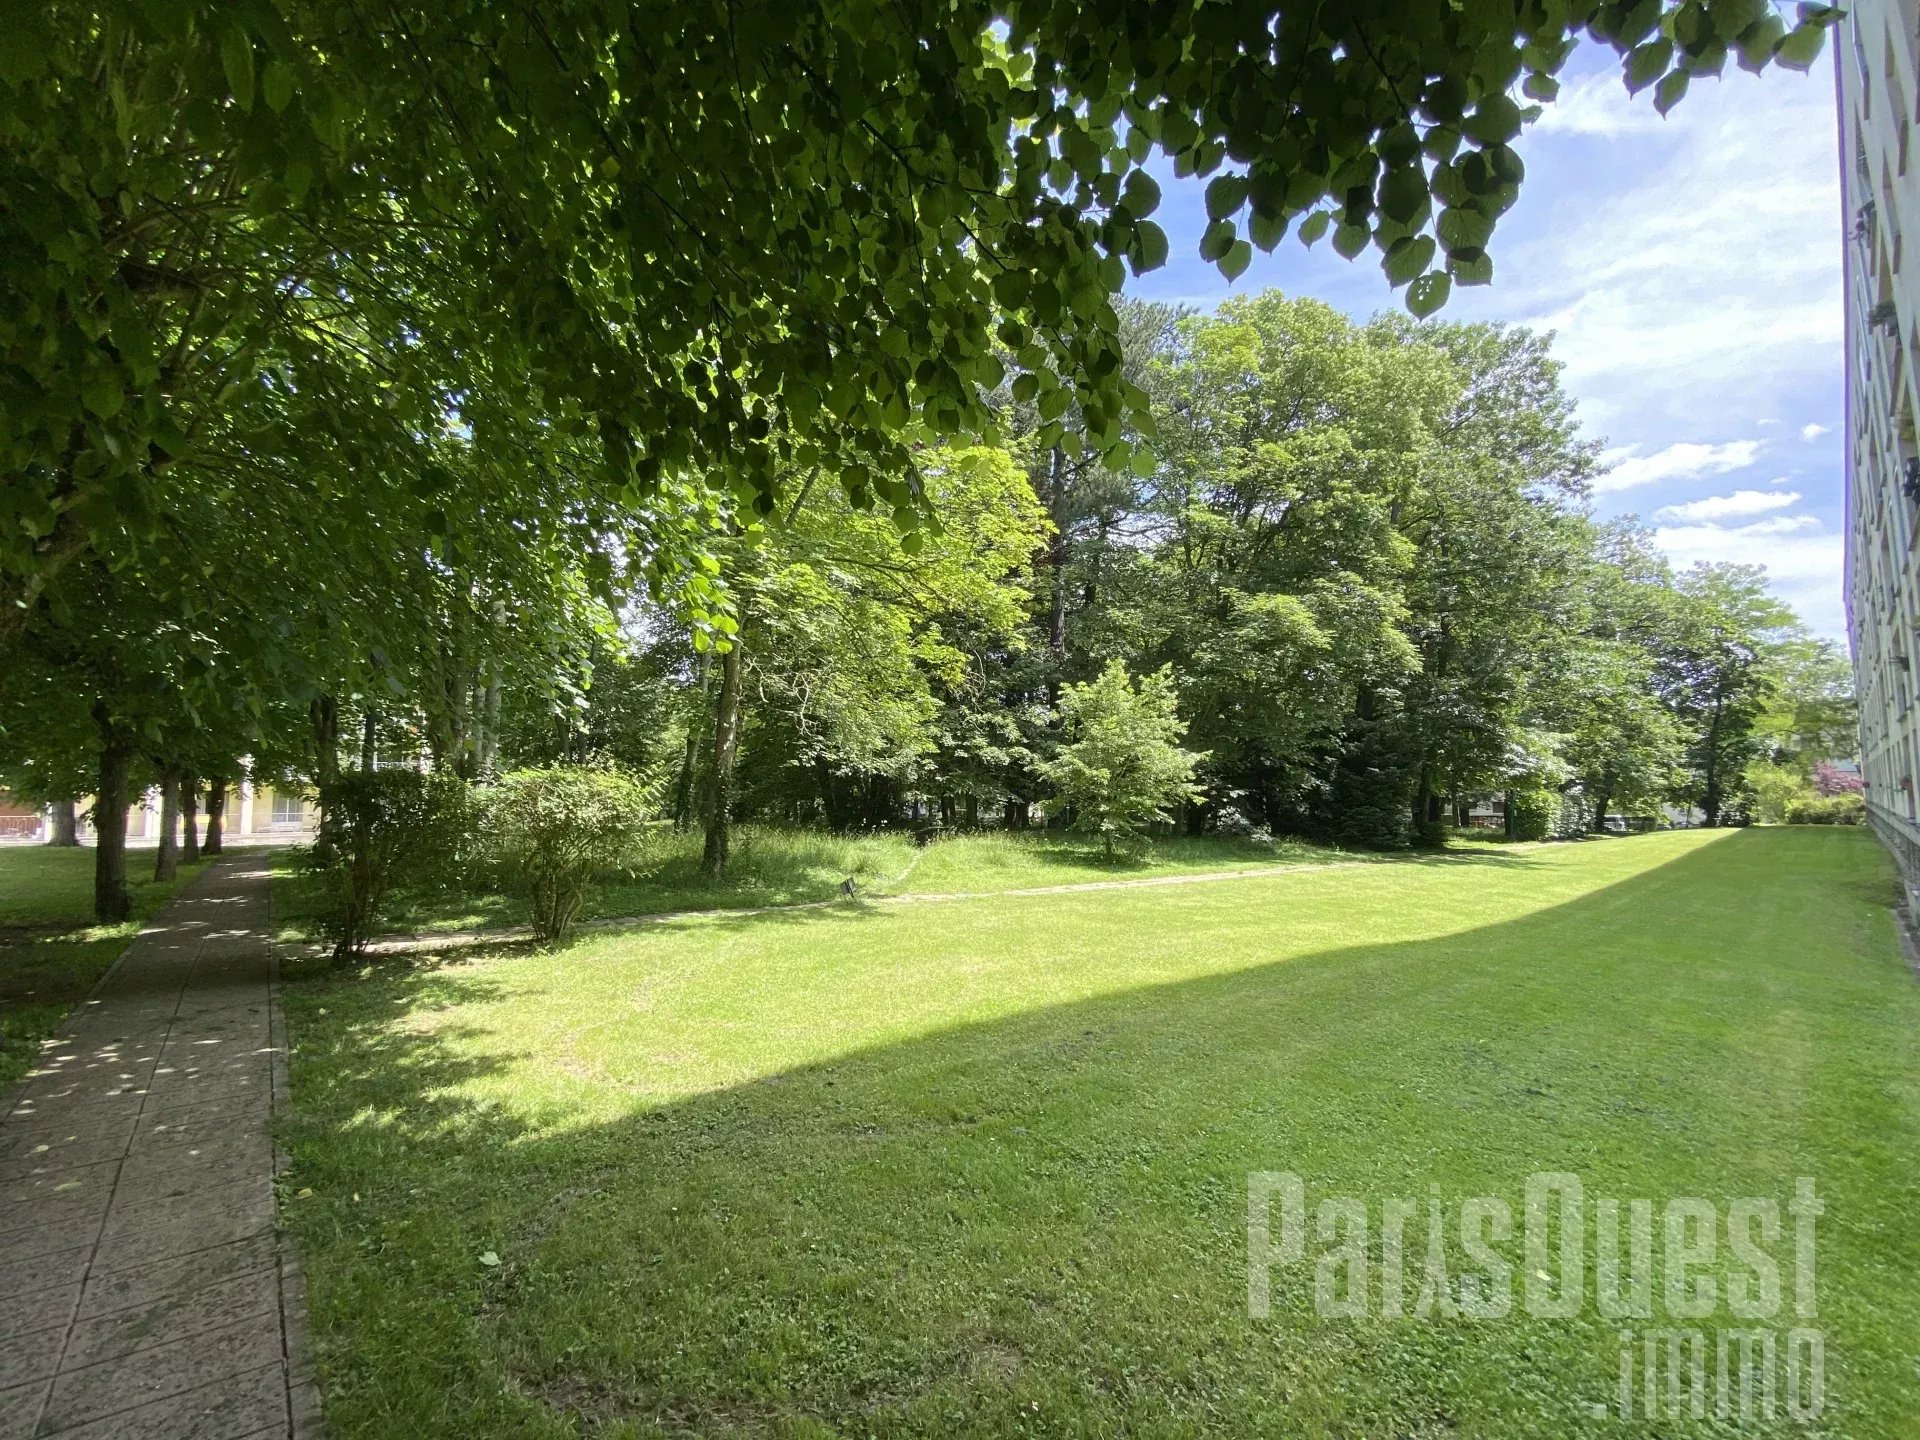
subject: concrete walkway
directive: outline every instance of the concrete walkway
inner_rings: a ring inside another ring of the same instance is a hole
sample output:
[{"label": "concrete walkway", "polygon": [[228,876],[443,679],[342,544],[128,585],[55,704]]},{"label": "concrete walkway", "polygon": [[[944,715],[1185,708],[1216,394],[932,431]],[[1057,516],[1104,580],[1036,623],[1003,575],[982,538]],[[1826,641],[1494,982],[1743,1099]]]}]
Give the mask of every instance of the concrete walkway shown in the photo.
[{"label": "concrete walkway", "polygon": [[308,1440],[321,1435],[318,1398],[306,1352],[300,1273],[273,1228],[274,1112],[285,1103],[285,1069],[264,855],[236,853],[215,863],[140,935],[4,1105],[0,1126],[0,1440],[47,1436],[123,1440],[244,1440],[260,1435]]}]

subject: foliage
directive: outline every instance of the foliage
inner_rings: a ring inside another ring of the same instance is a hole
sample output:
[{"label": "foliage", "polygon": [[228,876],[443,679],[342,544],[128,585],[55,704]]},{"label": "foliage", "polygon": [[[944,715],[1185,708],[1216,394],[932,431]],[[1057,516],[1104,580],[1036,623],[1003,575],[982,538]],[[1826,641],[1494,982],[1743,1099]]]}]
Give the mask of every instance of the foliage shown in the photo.
[{"label": "foliage", "polygon": [[631,776],[615,771],[572,766],[510,772],[489,792],[485,808],[488,843],[501,860],[513,886],[526,897],[536,933],[549,943],[567,939],[590,886],[602,873],[631,863],[640,851],[655,800],[650,788]]},{"label": "foliage", "polygon": [[333,958],[337,963],[361,954],[380,927],[388,895],[395,886],[420,881],[443,871],[460,857],[471,835],[474,816],[469,788],[455,776],[404,769],[342,772],[322,792],[323,823],[315,861],[324,875],[327,906],[322,923],[334,943]]},{"label": "foliage", "polygon": [[1770,657],[1783,642],[1794,639],[1799,627],[1790,610],[1768,593],[1763,570],[1752,566],[1701,564],[1679,578],[1671,594],[1671,640],[1662,654],[1658,682],[1670,708],[1689,734],[1680,798],[1704,810],[1708,826],[1715,825],[1739,793],[1742,774],[1763,748],[1756,729],[1771,695]]},{"label": "foliage", "polygon": [[1863,794],[1865,787],[1864,779],[1857,770],[1851,771],[1842,770],[1831,761],[1823,759],[1815,763],[1811,775],[1812,787],[1818,795],[1829,797],[1847,794]]},{"label": "foliage", "polygon": [[1539,841],[1552,837],[1559,818],[1561,797],[1558,792],[1542,786],[1527,786],[1510,791],[1511,836],[1514,840]]},{"label": "foliage", "polygon": [[1577,838],[1597,828],[1605,818],[1595,808],[1593,803],[1581,790],[1569,790],[1560,794],[1548,838],[1560,840]]},{"label": "foliage", "polygon": [[[1514,141],[1540,102],[1583,31],[1620,53],[1629,89],[1653,86],[1662,111],[1736,49],[1742,64],[1809,66],[1836,11],[1814,6],[1791,32],[1762,7],[1723,26],[1700,6],[1394,7],[1362,34],[1343,12],[1173,4],[1145,36],[1115,4],[691,5],[665,29],[632,4],[561,3],[537,13],[457,0],[375,27],[333,0],[251,7],[109,1],[32,6],[0,57],[6,367],[8,523],[0,528],[0,659],[9,659],[19,620],[64,568],[162,536],[184,491],[242,481],[283,492],[348,474],[405,475],[450,406],[520,473],[503,496],[466,476],[434,497],[463,510],[500,497],[506,522],[552,460],[593,465],[604,493],[653,497],[648,518],[666,522],[661,487],[740,488],[770,514],[784,479],[824,462],[854,495],[913,510],[916,440],[984,432],[1004,346],[1055,439],[1070,401],[1080,422],[1072,438],[1127,464],[1124,425],[1146,397],[1122,372],[1111,299],[1125,278],[1166,260],[1150,157],[1211,176],[1200,254],[1232,278],[1291,226],[1351,257],[1372,246],[1416,314],[1493,273],[1486,246],[1523,177]],[[638,555],[658,572],[684,568],[698,538],[670,544],[664,522]],[[725,454],[728,474],[688,479],[690,461]]]},{"label": "foliage", "polygon": [[1073,829],[1101,837],[1106,854],[1143,843],[1149,824],[1168,817],[1168,807],[1195,794],[1192,775],[1203,756],[1179,747],[1187,727],[1178,714],[1178,697],[1170,668],[1142,677],[1136,686],[1122,661],[1112,661],[1096,681],[1067,687],[1061,698],[1061,722],[1065,738],[1054,758],[1039,767],[1061,805],[1069,810]]},{"label": "foliage", "polygon": [[1841,825],[1859,825],[1865,822],[1866,815],[1864,795],[1858,792],[1847,792],[1824,796],[1804,796],[1791,801],[1786,808],[1785,817],[1788,824]]},{"label": "foliage", "polygon": [[1787,823],[1789,810],[1802,802],[1817,797],[1806,773],[1795,765],[1769,761],[1761,761],[1749,766],[1745,775],[1745,784],[1751,813],[1758,822],[1769,824]]}]

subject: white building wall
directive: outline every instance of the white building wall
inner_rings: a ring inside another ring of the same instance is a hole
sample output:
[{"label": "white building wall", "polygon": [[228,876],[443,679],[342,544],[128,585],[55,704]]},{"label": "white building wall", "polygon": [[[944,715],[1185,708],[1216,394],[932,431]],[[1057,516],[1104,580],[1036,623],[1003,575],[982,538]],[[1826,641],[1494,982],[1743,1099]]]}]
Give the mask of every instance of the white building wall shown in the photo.
[{"label": "white building wall", "polygon": [[1870,821],[1902,864],[1911,903],[1920,904],[1920,667],[1920,416],[1920,265],[1910,264],[1905,245],[1920,245],[1920,160],[1913,137],[1920,111],[1920,0],[1856,0],[1838,27],[1835,52],[1840,98],[1840,156],[1845,213],[1847,602],[1860,713],[1861,757]]}]

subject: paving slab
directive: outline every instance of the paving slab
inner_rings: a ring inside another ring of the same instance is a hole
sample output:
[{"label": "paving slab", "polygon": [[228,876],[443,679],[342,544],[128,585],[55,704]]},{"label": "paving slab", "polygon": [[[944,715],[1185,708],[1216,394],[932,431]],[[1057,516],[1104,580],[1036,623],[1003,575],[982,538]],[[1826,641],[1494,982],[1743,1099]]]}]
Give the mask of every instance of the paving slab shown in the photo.
[{"label": "paving slab", "polygon": [[267,870],[261,856],[241,853],[219,860],[146,927],[13,1092],[0,1098],[0,1440],[313,1440],[322,1434],[318,1392],[306,1343],[303,1281],[290,1244],[273,1226],[274,1114],[286,1101]]}]

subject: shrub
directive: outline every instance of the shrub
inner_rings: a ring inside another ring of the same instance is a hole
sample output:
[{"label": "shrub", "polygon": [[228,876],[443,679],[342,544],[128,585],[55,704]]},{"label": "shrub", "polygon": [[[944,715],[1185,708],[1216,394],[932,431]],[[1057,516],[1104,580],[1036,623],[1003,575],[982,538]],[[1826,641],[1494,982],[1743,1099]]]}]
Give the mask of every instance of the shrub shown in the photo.
[{"label": "shrub", "polygon": [[441,874],[462,854],[472,829],[473,807],[469,787],[455,776],[397,770],[342,772],[322,792],[324,823],[314,853],[326,884],[322,926],[334,940],[333,958],[338,962],[363,953],[381,917],[383,904],[395,886]]},{"label": "shrub", "polygon": [[1795,766],[1760,761],[1749,766],[1744,780],[1752,815],[1762,823],[1775,824],[1786,822],[1790,810],[1802,803],[1817,798],[1804,772]]},{"label": "shrub", "polygon": [[1559,817],[1561,796],[1557,792],[1544,786],[1529,786],[1511,791],[1511,833],[1514,840],[1535,841],[1549,839]]},{"label": "shrub", "polygon": [[1862,794],[1864,790],[1864,779],[1858,772],[1843,771],[1830,761],[1821,759],[1813,768],[1811,777],[1814,790],[1824,798],[1849,794]]},{"label": "shrub", "polygon": [[1109,857],[1117,845],[1130,850],[1143,846],[1150,823],[1168,818],[1168,807],[1197,795],[1192,776],[1203,755],[1179,748],[1187,727],[1177,714],[1177,696],[1170,668],[1142,677],[1136,687],[1123,664],[1116,660],[1094,682],[1067,686],[1061,697],[1061,714],[1069,738],[1052,760],[1040,764],[1039,771],[1053,786],[1060,804],[1072,810],[1074,830],[1100,835]]},{"label": "shrub", "polygon": [[1555,795],[1555,808],[1549,831],[1549,838],[1557,840],[1576,839],[1588,834],[1593,828],[1593,806],[1586,794],[1578,790],[1570,790]]},{"label": "shrub", "polygon": [[1856,825],[1865,823],[1865,802],[1863,794],[1850,792],[1828,796],[1814,796],[1798,799],[1787,806],[1786,821],[1791,824]]},{"label": "shrub", "polygon": [[603,872],[631,861],[640,849],[652,803],[647,787],[618,771],[567,767],[518,771],[504,776],[489,797],[488,832],[510,884],[526,898],[536,932],[548,942],[564,939],[571,930],[590,885]]}]

